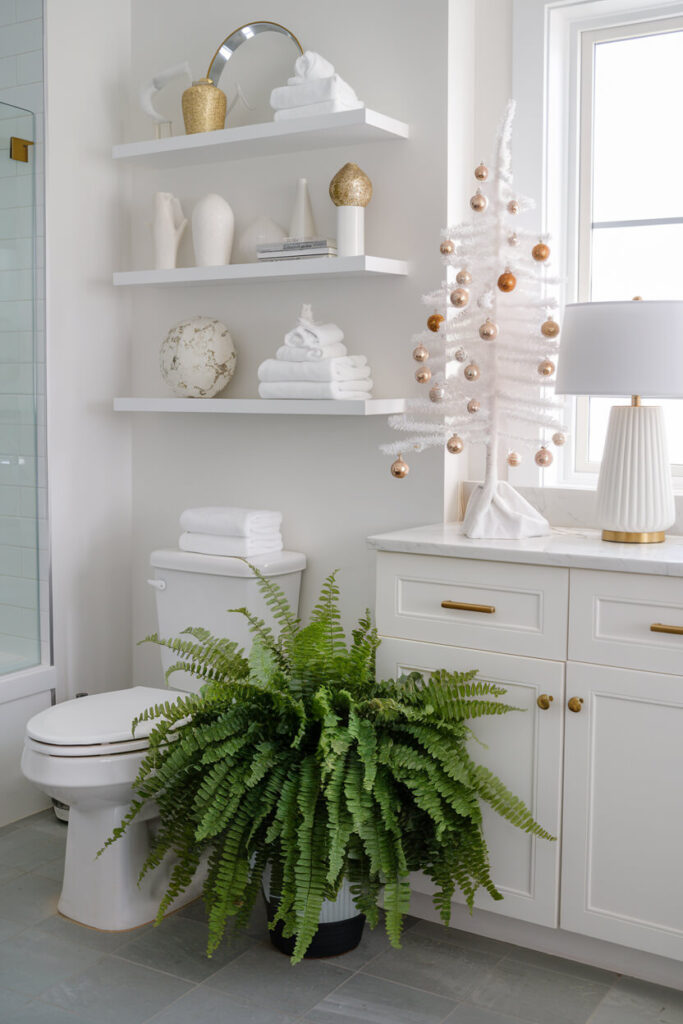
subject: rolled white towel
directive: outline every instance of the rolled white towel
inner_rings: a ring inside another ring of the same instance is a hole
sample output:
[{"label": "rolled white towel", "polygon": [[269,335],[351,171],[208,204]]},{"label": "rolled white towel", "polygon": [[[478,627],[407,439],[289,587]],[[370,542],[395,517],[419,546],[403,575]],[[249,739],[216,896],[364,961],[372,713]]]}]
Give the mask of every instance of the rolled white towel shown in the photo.
[{"label": "rolled white towel", "polygon": [[370,377],[371,371],[364,356],[345,357],[313,361],[291,362],[275,359],[268,359],[258,367],[258,380],[264,382],[287,381],[345,381],[360,380]]},{"label": "rolled white towel", "polygon": [[334,323],[318,324],[300,318],[297,327],[287,333],[284,339],[285,346],[298,348],[302,347],[313,348],[329,347],[343,340],[344,336],[343,330]]},{"label": "rolled white towel", "polygon": [[270,537],[260,538],[246,538],[227,536],[215,536],[201,533],[185,532],[179,538],[179,550],[212,555],[218,555],[238,557],[246,557],[254,555],[272,553],[283,549],[283,543],[281,535],[278,531]]},{"label": "rolled white towel", "polygon": [[343,111],[363,108],[365,104],[359,100],[354,102],[346,103],[339,100],[331,100],[323,102],[315,103],[292,108],[276,110],[274,116],[275,121],[287,120],[308,117],[313,117]]},{"label": "rolled white towel", "polygon": [[289,362],[315,362],[327,359],[347,356],[348,352],[346,346],[341,342],[328,345],[323,345],[317,348],[302,347],[296,347],[285,344],[278,348],[276,354],[277,360]]},{"label": "rolled white towel", "polygon": [[282,513],[277,511],[252,509],[236,507],[210,507],[187,508],[180,516],[179,524],[183,531],[193,533],[248,538],[265,535],[269,536],[278,532],[282,522]]},{"label": "rolled white towel", "polygon": [[354,399],[358,400],[369,398],[374,382],[369,378],[365,380],[320,382],[308,381],[297,381],[263,382],[259,384],[259,396],[264,399]]},{"label": "rolled white towel", "polygon": [[307,50],[296,60],[294,68],[296,77],[307,80],[325,78],[335,75],[335,69],[332,64],[316,52]]},{"label": "rolled white towel", "polygon": [[337,75],[326,78],[305,80],[298,84],[292,84],[275,88],[271,93],[270,102],[271,107],[275,110],[293,108],[322,102],[338,100],[343,103],[348,104],[357,102],[358,98],[352,87]]}]

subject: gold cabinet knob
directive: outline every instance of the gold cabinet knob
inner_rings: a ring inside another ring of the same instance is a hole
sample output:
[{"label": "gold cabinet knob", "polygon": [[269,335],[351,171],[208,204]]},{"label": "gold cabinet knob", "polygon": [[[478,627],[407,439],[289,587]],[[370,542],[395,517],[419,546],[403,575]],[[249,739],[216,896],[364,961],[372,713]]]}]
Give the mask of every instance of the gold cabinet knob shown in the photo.
[{"label": "gold cabinet knob", "polygon": [[538,696],[536,702],[539,708],[543,710],[549,710],[550,704],[553,700],[553,696],[544,693]]},{"label": "gold cabinet knob", "polygon": [[577,713],[581,711],[583,703],[583,698],[573,697],[568,700],[568,707],[570,711]]}]

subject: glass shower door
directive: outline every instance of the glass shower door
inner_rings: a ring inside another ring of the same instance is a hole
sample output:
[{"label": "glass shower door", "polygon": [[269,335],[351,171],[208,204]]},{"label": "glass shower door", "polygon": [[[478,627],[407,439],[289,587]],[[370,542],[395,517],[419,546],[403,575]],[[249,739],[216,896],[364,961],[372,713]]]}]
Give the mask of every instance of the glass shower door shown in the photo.
[{"label": "glass shower door", "polygon": [[39,549],[39,483],[45,494],[45,480],[40,481],[37,445],[37,398],[35,298],[35,183],[33,142],[35,135],[34,114],[0,101],[0,676],[41,664]]}]

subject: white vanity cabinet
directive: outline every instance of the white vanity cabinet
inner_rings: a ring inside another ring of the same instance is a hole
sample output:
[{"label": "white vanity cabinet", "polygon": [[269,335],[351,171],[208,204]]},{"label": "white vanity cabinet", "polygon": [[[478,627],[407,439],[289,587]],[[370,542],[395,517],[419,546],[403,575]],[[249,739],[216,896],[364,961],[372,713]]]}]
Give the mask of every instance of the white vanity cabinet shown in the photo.
[{"label": "white vanity cabinet", "polygon": [[[473,746],[473,755],[498,773],[507,785],[527,802],[538,821],[559,838],[556,843],[529,838],[490,814],[485,817],[493,876],[505,899],[499,903],[483,895],[476,906],[497,915],[551,928],[572,941],[578,934],[679,962],[683,956],[683,538],[670,538],[663,546],[608,545],[588,531],[555,531],[551,537],[520,541],[472,541],[462,537],[454,523],[376,536],[369,541],[377,550],[377,626],[382,637],[377,670],[384,676],[415,670],[478,668],[481,678],[501,683],[508,691],[504,699],[525,711],[475,722],[475,731],[489,749]],[[429,880],[417,875],[412,882],[416,892],[431,893]]]}]

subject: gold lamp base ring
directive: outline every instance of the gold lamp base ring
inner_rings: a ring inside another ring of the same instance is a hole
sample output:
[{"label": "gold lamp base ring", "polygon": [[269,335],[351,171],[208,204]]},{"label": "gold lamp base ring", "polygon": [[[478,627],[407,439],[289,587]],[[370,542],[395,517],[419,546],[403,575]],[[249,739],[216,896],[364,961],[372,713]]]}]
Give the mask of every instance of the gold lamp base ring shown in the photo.
[{"label": "gold lamp base ring", "polygon": [[611,530],[602,530],[602,541],[625,543],[661,543],[665,541],[666,536],[665,531],[643,532],[613,531]]}]

